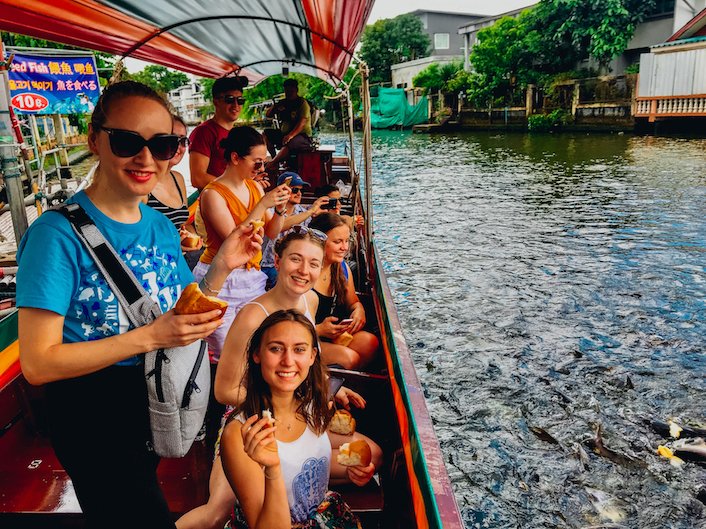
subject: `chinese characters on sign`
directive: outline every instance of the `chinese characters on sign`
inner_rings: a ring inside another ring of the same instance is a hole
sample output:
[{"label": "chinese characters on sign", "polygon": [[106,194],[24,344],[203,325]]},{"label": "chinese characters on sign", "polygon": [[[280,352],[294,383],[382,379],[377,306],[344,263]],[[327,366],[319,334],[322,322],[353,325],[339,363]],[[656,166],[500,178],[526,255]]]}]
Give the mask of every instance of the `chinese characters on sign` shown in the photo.
[{"label": "chinese characters on sign", "polygon": [[92,112],[100,93],[99,84],[94,57],[90,55],[82,56],[45,56],[16,54],[9,73],[9,84],[12,106],[17,112],[39,114],[68,114]]}]

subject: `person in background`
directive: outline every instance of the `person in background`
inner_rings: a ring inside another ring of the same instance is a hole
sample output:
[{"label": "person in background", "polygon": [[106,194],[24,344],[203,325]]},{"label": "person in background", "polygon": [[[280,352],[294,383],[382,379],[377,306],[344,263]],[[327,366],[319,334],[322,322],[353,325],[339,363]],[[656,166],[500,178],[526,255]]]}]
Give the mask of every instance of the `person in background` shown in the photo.
[{"label": "person in background", "polygon": [[296,79],[289,78],[284,81],[284,88],[285,98],[272,106],[265,112],[268,118],[277,117],[280,124],[280,129],[265,129],[263,133],[267,142],[267,148],[272,158],[267,165],[267,171],[278,169],[280,161],[287,160],[290,153],[312,150],[312,142],[311,109],[307,100],[298,94],[298,83]]},{"label": "person in background", "polygon": [[[196,315],[176,315],[172,309],[184,287],[194,280],[180,250],[179,235],[167,218],[141,202],[157,183],[158,175],[167,174],[169,161],[179,149],[179,136],[172,133],[173,120],[165,101],[151,88],[131,80],[107,86],[91,116],[87,145],[100,161],[91,185],[66,201],[80,205],[164,312],[149,325],[131,329],[118,301],[68,220],[58,212],[47,211],[30,226],[19,245],[17,305],[19,309],[18,334],[22,371],[29,384],[45,386],[49,435],[58,459],[70,477],[88,528],[124,529],[136,524],[154,529],[173,529],[175,524],[157,478],[158,457],[152,448],[144,368],[144,352],[187,344],[210,335],[221,323],[218,310]],[[261,237],[251,227],[243,226],[233,232],[221,246],[200,286],[205,293],[215,295],[232,269],[238,268],[260,252]],[[110,470],[100,463],[110,459]]]},{"label": "person in background", "polygon": [[[318,340],[314,326],[308,318],[296,310],[279,310],[266,317],[248,343],[244,385],[248,392],[242,404],[229,416],[223,431],[221,444],[223,467],[227,478],[237,498],[228,528],[304,527],[308,528],[331,527],[342,529],[360,528],[359,522],[338,493],[329,491],[329,479],[346,478],[359,486],[367,484],[374,474],[375,465],[372,461],[368,466],[344,467],[337,462],[338,444],[326,430],[333,414],[328,399],[327,371],[318,352]],[[274,425],[263,414],[263,410],[272,410]],[[284,370],[291,376],[281,376]],[[273,444],[277,450],[267,448]]]},{"label": "person in background", "polygon": [[[363,330],[366,320],[365,308],[356,293],[352,275],[349,267],[345,260],[349,250],[350,228],[340,215],[328,212],[320,214],[309,223],[309,228],[319,230],[327,235],[323,267],[322,271],[313,289],[320,299],[316,315],[317,333],[322,338],[321,353],[327,365],[336,364],[348,369],[359,369],[364,367],[374,359],[379,343],[376,336]],[[344,333],[352,334],[352,339],[346,346],[335,342]]]},{"label": "person in background", "polygon": [[335,185],[327,184],[317,188],[314,194],[318,197],[327,197],[336,201],[321,208],[340,215],[348,225],[352,233],[357,229],[361,229],[364,225],[364,221],[361,215],[350,216],[341,213],[342,207],[342,196],[340,191]]},{"label": "person in background", "polygon": [[227,165],[227,160],[221,143],[228,135],[239,116],[245,101],[243,97],[243,89],[247,84],[247,78],[238,76],[221,78],[215,81],[211,90],[214,107],[214,117],[198,125],[192,132],[190,136],[189,163],[192,186],[200,191],[209,183],[222,175]]},{"label": "person in background", "polygon": [[[327,197],[320,197],[310,206],[301,205],[303,191],[304,187],[309,187],[309,184],[302,179],[296,172],[286,171],[280,175],[277,181],[277,185],[282,185],[286,180],[290,179],[289,185],[291,192],[289,199],[285,208],[283,230],[279,236],[280,238],[287,234],[292,227],[298,225],[307,226],[311,219],[321,211],[321,206],[327,203]],[[266,288],[268,290],[274,286],[277,276],[277,271],[274,265],[274,250],[275,242],[266,236],[263,245],[263,255],[261,263],[261,269],[268,277]]]}]

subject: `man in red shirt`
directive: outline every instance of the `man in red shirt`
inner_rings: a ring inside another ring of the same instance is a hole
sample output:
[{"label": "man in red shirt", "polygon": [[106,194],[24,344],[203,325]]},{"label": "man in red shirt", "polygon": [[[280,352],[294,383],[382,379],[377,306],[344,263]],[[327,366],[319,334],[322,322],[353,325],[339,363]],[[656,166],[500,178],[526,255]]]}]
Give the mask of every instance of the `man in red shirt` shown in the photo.
[{"label": "man in red shirt", "polygon": [[220,144],[221,140],[227,137],[242,109],[244,103],[243,89],[247,84],[248,78],[237,76],[216,79],[212,87],[212,93],[215,110],[214,117],[198,125],[192,132],[190,137],[189,163],[192,186],[201,191],[205,186],[223,173],[227,164],[224,155],[224,151]]}]

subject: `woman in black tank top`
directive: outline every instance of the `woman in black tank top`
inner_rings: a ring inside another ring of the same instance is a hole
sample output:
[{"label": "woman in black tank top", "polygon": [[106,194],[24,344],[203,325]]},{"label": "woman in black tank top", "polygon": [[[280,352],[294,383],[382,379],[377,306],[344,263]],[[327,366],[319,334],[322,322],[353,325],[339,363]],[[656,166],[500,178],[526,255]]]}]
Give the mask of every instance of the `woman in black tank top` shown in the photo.
[{"label": "woman in black tank top", "polygon": [[186,126],[178,116],[173,116],[173,133],[180,136],[179,149],[173,158],[169,160],[169,169],[168,174],[160,175],[158,183],[153,190],[147,197],[145,203],[149,206],[163,214],[174,224],[175,228],[179,230],[189,220],[189,212],[186,200],[186,187],[183,175],[171,168],[180,163],[186,151],[188,140],[186,136],[187,130]]}]

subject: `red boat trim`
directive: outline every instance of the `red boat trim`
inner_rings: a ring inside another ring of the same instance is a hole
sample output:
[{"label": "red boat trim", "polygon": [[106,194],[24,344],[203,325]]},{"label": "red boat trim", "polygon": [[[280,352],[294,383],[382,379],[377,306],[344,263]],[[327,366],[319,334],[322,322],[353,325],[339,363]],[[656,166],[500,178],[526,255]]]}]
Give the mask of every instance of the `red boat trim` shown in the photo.
[{"label": "red boat trim", "polygon": [[414,470],[414,475],[410,475],[410,483],[418,528],[427,527],[450,529],[463,529],[463,524],[439,445],[410,353],[407,347],[390,290],[384,275],[375,268],[375,263],[382,263],[376,248],[371,244],[373,259],[370,265],[372,276],[376,279],[375,290],[376,298],[375,309],[381,325],[380,331],[386,357],[405,456],[409,468]]}]

